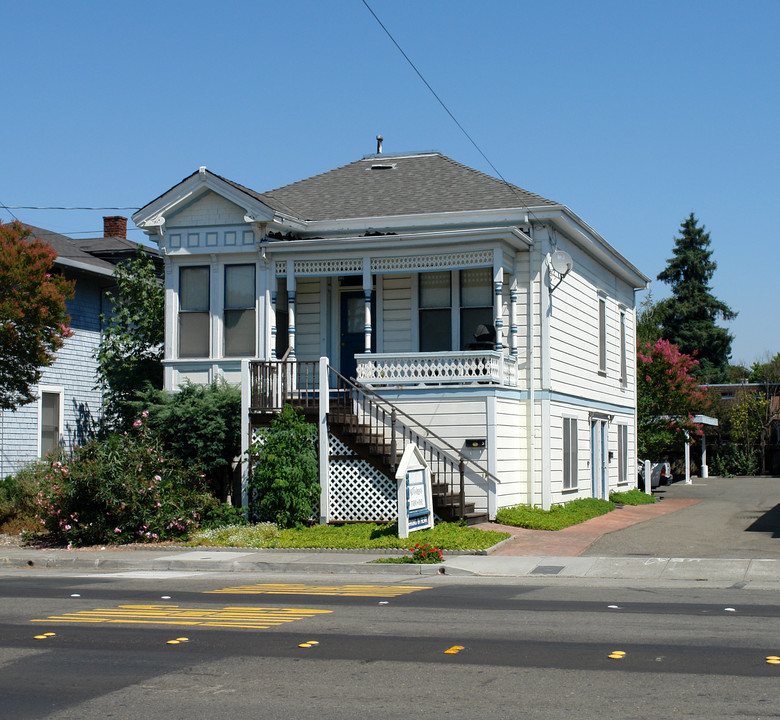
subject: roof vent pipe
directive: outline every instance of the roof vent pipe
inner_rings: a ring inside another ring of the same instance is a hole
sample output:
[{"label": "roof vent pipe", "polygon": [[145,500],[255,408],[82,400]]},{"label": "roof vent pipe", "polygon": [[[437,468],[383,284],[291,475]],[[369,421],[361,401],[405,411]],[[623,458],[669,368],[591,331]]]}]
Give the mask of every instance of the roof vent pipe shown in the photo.
[{"label": "roof vent pipe", "polygon": [[377,154],[382,154],[382,148],[383,138],[380,134],[376,136],[377,144]]}]

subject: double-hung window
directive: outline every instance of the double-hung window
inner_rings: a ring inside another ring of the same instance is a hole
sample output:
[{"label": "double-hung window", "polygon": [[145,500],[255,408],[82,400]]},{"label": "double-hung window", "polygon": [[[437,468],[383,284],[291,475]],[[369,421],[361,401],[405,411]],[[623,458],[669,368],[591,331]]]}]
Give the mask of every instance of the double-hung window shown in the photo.
[{"label": "double-hung window", "polygon": [[617,425],[618,439],[618,483],[624,483],[628,482],[628,425]]},{"label": "double-hung window", "polygon": [[208,266],[180,267],[179,302],[179,357],[208,357],[210,345],[210,270]]},{"label": "double-hung window", "polygon": [[225,265],[224,330],[224,357],[253,357],[255,353],[255,266],[251,264]]},{"label": "double-hung window", "polygon": [[627,350],[626,327],[626,312],[623,308],[620,313],[620,379],[621,385],[625,387],[627,384]]},{"label": "double-hung window", "polygon": [[425,272],[420,274],[419,279],[419,347],[421,352],[452,351],[451,272]]},{"label": "double-hung window", "polygon": [[40,414],[39,437],[40,457],[45,457],[59,447],[62,433],[62,420],[63,398],[61,390],[47,390],[40,388],[39,400],[40,406],[39,410]]},{"label": "double-hung window", "polygon": [[598,364],[599,373],[606,374],[607,368],[607,343],[606,312],[606,297],[600,294],[598,297],[598,352],[599,366]]},{"label": "double-hung window", "polygon": [[578,484],[578,451],[577,422],[577,418],[563,417],[563,490],[577,489]]},{"label": "double-hung window", "polygon": [[[494,320],[492,281],[490,268],[460,270],[460,348],[464,350],[474,347],[476,338],[486,336],[484,330],[492,329]],[[491,342],[495,342],[494,335]],[[487,349],[482,346],[478,349]]]}]

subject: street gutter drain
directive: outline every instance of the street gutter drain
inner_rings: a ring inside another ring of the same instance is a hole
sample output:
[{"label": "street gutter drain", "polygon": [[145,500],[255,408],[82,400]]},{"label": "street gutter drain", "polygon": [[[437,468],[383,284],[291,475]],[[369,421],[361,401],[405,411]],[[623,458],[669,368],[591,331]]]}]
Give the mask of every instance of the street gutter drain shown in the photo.
[{"label": "street gutter drain", "polygon": [[533,569],[530,574],[537,575],[556,575],[560,573],[564,568],[564,566],[540,565]]}]

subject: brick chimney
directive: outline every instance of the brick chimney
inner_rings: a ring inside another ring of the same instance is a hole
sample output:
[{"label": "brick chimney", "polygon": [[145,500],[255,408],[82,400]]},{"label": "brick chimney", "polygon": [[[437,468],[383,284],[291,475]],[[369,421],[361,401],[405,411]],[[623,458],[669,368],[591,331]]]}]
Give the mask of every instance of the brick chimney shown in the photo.
[{"label": "brick chimney", "polygon": [[127,218],[122,216],[110,216],[106,217],[103,217],[104,237],[117,237],[125,239],[127,238]]}]

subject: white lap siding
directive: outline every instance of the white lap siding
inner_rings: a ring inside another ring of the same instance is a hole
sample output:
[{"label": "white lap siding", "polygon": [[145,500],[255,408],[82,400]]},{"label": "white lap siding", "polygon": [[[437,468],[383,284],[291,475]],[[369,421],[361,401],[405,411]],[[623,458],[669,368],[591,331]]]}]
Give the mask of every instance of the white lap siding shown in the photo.
[{"label": "white lap siding", "polygon": [[301,361],[316,361],[321,357],[320,325],[321,321],[320,306],[320,278],[299,278],[296,283],[296,358]]},{"label": "white lap siding", "polygon": [[383,277],[382,282],[383,287],[382,306],[382,346],[380,352],[391,353],[411,352],[413,348],[412,331],[412,281],[412,275],[389,275]]}]

